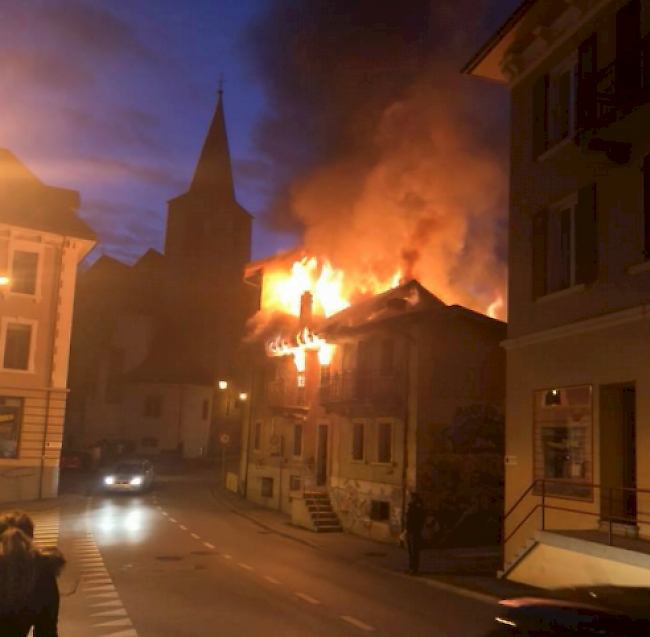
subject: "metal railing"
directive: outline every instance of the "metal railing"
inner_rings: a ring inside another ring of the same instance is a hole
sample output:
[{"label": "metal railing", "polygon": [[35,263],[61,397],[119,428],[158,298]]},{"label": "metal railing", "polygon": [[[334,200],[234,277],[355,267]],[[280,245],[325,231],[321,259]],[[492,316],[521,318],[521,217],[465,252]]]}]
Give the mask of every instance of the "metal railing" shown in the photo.
[{"label": "metal railing", "polygon": [[[563,480],[545,479],[536,479],[531,484],[504,515],[504,530],[507,521],[521,507],[528,496],[540,498],[519,522],[504,538],[503,545],[511,540],[526,523],[539,511],[541,516],[539,526],[534,530],[547,530],[547,511],[555,511],[595,517],[607,524],[608,544],[613,547],[614,529],[615,524],[628,525],[636,525],[641,522],[650,523],[650,513],[641,512],[638,507],[638,494],[650,494],[650,489],[621,487],[608,487],[593,483],[586,483]],[[559,493],[562,487],[569,488],[578,487],[595,491],[600,493],[600,504],[596,510],[589,510],[555,504],[555,498],[567,497]],[[625,513],[628,508],[633,509],[633,513]],[[554,498],[553,504],[548,502],[548,498]],[[608,504],[604,511],[604,503]],[[623,497],[616,498],[617,494]],[[619,513],[616,508],[621,508]]]},{"label": "metal railing", "polygon": [[377,372],[364,372],[357,370],[351,370],[321,378],[319,396],[321,403],[347,403],[380,404],[389,406],[398,407],[402,404],[404,391],[404,375],[399,371],[384,375]]},{"label": "metal railing", "polygon": [[628,52],[618,57],[610,64],[604,67],[589,77],[579,80],[578,84],[577,107],[577,128],[582,130],[597,127],[603,118],[631,102],[644,90],[650,88],[650,33],[644,37]]},{"label": "metal railing", "polygon": [[291,382],[291,379],[279,379],[269,382],[267,389],[267,400],[270,407],[307,407],[307,401],[306,386],[298,386],[297,381]]}]

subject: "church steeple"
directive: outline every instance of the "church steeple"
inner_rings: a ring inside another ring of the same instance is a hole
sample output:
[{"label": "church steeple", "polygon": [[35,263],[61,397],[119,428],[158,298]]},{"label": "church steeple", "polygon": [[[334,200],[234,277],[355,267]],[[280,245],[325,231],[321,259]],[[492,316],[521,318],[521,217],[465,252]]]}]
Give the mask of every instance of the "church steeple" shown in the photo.
[{"label": "church steeple", "polygon": [[200,156],[190,188],[189,192],[209,192],[221,198],[235,200],[233,176],[224,116],[222,83],[220,82],[217,107]]}]

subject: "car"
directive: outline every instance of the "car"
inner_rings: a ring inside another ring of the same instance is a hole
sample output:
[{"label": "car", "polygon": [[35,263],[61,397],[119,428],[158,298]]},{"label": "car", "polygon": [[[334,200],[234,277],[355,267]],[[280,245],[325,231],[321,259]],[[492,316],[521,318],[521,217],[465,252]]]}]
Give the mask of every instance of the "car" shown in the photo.
[{"label": "car", "polygon": [[494,628],[488,633],[489,637],[521,636],[539,637],[547,635],[561,636],[598,635],[613,637],[632,637],[650,634],[650,587],[593,586],[559,590],[527,597],[502,600],[496,615]]},{"label": "car", "polygon": [[64,450],[61,455],[60,462],[60,467],[62,470],[79,471],[89,471],[92,464],[92,460],[89,454],[85,452],[73,451]]},{"label": "car", "polygon": [[115,492],[142,492],[151,488],[154,481],[154,470],[150,461],[143,459],[121,460],[105,473],[102,479],[102,486],[106,491]]}]

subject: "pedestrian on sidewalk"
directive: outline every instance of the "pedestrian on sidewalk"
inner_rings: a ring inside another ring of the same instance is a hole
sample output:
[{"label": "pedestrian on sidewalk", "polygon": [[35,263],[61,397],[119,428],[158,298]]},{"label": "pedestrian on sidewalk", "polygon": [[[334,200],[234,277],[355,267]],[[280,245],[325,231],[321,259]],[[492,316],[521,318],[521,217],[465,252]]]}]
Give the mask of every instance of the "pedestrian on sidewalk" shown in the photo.
[{"label": "pedestrian on sidewalk", "polygon": [[26,637],[32,627],[38,637],[58,637],[59,593],[56,578],[63,566],[65,561],[58,550],[39,551],[33,544],[34,524],[26,513],[19,511],[11,511],[0,514],[0,636],[5,637]]},{"label": "pedestrian on sidewalk", "polygon": [[426,514],[421,497],[418,493],[413,492],[405,516],[405,537],[409,560],[408,569],[405,571],[409,574],[418,574],[420,563],[420,554],[422,542],[422,533],[426,519]]}]

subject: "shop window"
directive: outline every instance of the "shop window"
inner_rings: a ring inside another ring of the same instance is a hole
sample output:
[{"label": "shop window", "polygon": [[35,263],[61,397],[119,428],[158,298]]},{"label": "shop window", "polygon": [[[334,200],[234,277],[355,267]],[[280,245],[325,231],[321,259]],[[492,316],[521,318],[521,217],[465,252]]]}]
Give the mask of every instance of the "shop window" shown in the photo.
[{"label": "shop window", "polygon": [[22,399],[7,397],[0,397],[0,458],[4,458],[13,459],[18,457],[18,443],[22,419],[23,403]]},{"label": "shop window", "polygon": [[374,521],[385,521],[389,520],[390,516],[390,503],[386,501],[372,500],[371,501],[370,518]]},{"label": "shop window", "polygon": [[[553,388],[535,392],[534,433],[534,466],[536,479],[544,480],[544,490],[546,494],[573,498],[592,499],[592,489],[588,486],[592,481],[593,450],[592,445],[592,387],[588,385],[563,388]],[[536,493],[542,493],[542,483],[536,485]]]},{"label": "shop window", "polygon": [[274,482],[273,478],[265,477],[261,477],[261,496],[270,498],[273,497],[273,490]]}]

